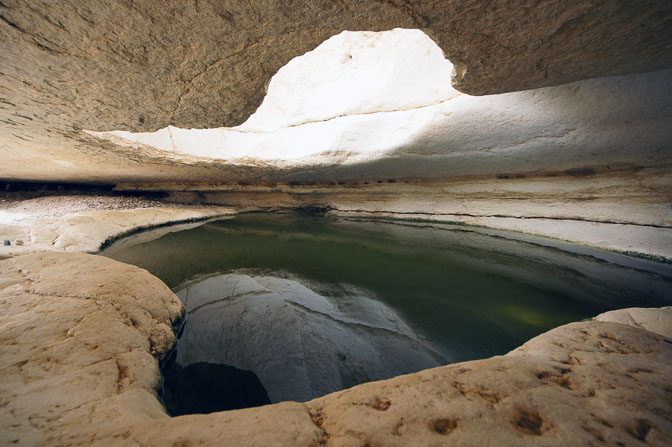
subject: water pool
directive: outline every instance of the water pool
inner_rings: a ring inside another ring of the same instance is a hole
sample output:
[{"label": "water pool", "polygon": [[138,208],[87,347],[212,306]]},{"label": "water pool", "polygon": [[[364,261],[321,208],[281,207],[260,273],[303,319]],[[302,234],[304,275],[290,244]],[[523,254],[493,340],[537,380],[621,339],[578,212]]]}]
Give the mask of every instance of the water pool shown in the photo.
[{"label": "water pool", "polygon": [[[122,239],[103,250],[103,255],[145,268],[168,284],[183,301],[188,312],[176,351],[164,371],[168,391],[167,406],[173,414],[214,411],[288,400],[303,401],[364,382],[391,377],[445,364],[503,354],[553,327],[594,316],[607,310],[636,306],[654,307],[672,304],[672,266],[562,242],[512,233],[456,225],[335,218],[289,214],[249,214],[202,224],[157,229]],[[218,393],[230,399],[218,407]]]}]

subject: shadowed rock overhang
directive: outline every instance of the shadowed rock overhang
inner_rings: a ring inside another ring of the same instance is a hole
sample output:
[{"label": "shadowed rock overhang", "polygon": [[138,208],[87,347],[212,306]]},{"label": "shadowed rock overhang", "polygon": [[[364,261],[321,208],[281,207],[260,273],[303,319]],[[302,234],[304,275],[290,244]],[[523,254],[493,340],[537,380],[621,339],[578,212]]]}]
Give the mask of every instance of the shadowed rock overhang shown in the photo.
[{"label": "shadowed rock overhang", "polygon": [[254,2],[196,0],[156,2],[147,0],[106,2],[78,1],[3,0],[0,4],[0,125],[3,132],[16,131],[14,122],[23,124],[19,136],[49,130],[58,134],[76,129],[149,131],[170,125],[199,128],[238,125],[261,104],[269,78],[291,59],[314,48],[329,37],[344,30],[388,30],[396,27],[421,29],[435,40],[455,66],[453,85],[462,92],[475,95],[507,92],[560,84],[590,78],[656,70],[672,66],[672,49],[668,37],[672,28],[672,3],[666,0],[596,2],[585,0],[499,0],[419,1],[381,0],[332,2],[327,0],[288,2],[277,0]]}]

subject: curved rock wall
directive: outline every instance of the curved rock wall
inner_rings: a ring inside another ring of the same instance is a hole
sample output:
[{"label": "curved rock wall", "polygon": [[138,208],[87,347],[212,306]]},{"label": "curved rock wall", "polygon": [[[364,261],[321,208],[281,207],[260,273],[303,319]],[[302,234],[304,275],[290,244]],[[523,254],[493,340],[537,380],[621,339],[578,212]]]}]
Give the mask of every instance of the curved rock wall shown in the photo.
[{"label": "curved rock wall", "polygon": [[439,48],[420,31],[399,30],[381,33],[342,33],[285,66],[272,80],[266,100],[249,120],[239,127],[201,130],[170,127],[154,133],[107,132],[93,134],[127,146],[130,152],[151,146],[170,156],[203,156],[230,169],[250,169],[233,185],[221,185],[200,179],[202,184],[118,185],[122,188],[200,189],[200,193],[173,195],[178,200],[267,207],[319,207],[341,214],[414,218],[460,222],[535,233],[618,250],[670,258],[672,254],[671,174],[672,158],[671,71],[590,80],[536,90],[478,97],[459,93],[441,79],[453,66],[441,56]]},{"label": "curved rock wall", "polygon": [[[175,190],[174,200],[222,203],[256,208],[319,207],[335,212],[455,221],[535,233],[613,249],[671,258],[672,102],[669,70],[590,80],[533,90],[478,97],[458,93],[446,82],[453,67],[421,31],[399,30],[395,33],[342,33],[289,65],[269,84],[270,96],[249,122],[237,128],[189,129],[168,128],[154,136],[118,134],[145,144],[126,144],[116,137],[109,141],[84,134],[81,130],[152,129],[164,124],[200,126],[238,122],[261,101],[262,85],[279,66],[345,27],[375,29],[400,26],[424,28],[455,63],[459,88],[480,93],[548,85],[584,77],[663,68],[669,55],[663,35],[670,22],[669,2],[653,1],[635,6],[621,1],[595,7],[589,2],[531,2],[507,0],[485,4],[470,1],[431,3],[360,2],[340,4],[300,3],[288,8],[272,1],[244,8],[238,3],[151,4],[118,2],[96,9],[85,4],[1,2],[0,36],[3,40],[0,112],[0,179],[115,182],[119,189]],[[343,100],[352,79],[358,80],[357,103]],[[382,41],[394,56],[375,56]],[[432,63],[418,63],[411,57],[418,52]],[[523,11],[527,20],[512,19],[513,11]],[[479,79],[484,90],[467,88]],[[316,67],[317,60],[328,61],[336,65]]]},{"label": "curved rock wall", "polygon": [[273,78],[264,102],[248,121],[234,128],[196,129],[166,128],[154,133],[105,132],[91,134],[127,145],[132,152],[145,145],[173,154],[191,155],[252,168],[265,165],[278,170],[272,174],[239,178],[244,181],[329,181],[386,178],[439,178],[475,175],[514,174],[543,171],[584,170],[588,176],[598,167],[625,165],[643,167],[669,167],[672,163],[672,95],[667,87],[672,81],[672,69],[637,75],[581,81],[563,86],[483,97],[460,94],[443,79],[453,66],[427,36],[416,30],[396,30],[382,33],[342,33],[285,66]]},{"label": "curved rock wall", "polygon": [[[4,0],[0,5],[0,150],[3,156],[0,178],[15,179],[87,181],[203,179],[221,181],[250,174],[248,169],[224,168],[202,160],[180,157],[167,158],[148,149],[132,154],[118,147],[81,137],[80,129],[150,131],[169,125],[199,128],[238,124],[248,117],[262,101],[266,85],[273,74],[294,57],[304,53],[344,29],[379,31],[397,27],[421,29],[428,33],[456,66],[454,84],[465,93],[497,93],[559,84],[587,78],[647,71],[669,67],[672,62],[668,41],[672,5],[666,0],[592,2],[586,1],[497,0],[485,3],[477,0],[404,2],[398,1],[294,1],[291,6],[277,0],[252,3],[202,0],[191,2],[116,1],[102,6],[97,2],[24,0]],[[260,168],[256,176],[269,173]]]}]

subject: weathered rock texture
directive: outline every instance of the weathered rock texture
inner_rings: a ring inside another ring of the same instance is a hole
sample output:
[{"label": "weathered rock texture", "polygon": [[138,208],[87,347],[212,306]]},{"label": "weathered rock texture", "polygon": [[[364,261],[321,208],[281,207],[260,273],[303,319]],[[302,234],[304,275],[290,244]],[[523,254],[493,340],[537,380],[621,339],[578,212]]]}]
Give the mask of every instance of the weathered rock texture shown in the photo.
[{"label": "weathered rock texture", "polygon": [[[303,1],[290,4],[277,0],[251,3],[198,1],[188,2],[117,1],[104,5],[94,2],[4,1],[0,3],[0,145],[5,161],[0,177],[13,178],[92,179],[92,171],[111,179],[229,179],[249,172],[213,165],[197,159],[171,158],[146,150],[130,154],[117,146],[83,138],[79,130],[153,130],[170,125],[201,128],[240,124],[261,102],[267,82],[280,67],[344,29],[381,31],[398,27],[423,29],[435,40],[456,67],[455,86],[468,93],[496,93],[559,84],[580,79],[654,70],[671,66],[672,56],[668,38],[672,7],[667,0],[593,2],[588,0],[561,1],[503,0],[484,2],[474,0],[405,2],[397,1]],[[262,169],[254,173],[257,178],[266,172]]]},{"label": "weathered rock texture", "polygon": [[21,444],[36,445],[54,444],[64,440],[62,427],[69,426],[68,435],[75,435],[77,425],[86,432],[87,421],[98,420],[102,423],[126,421],[128,425],[139,419],[166,416],[154,390],[160,382],[157,359],[171,348],[175,339],[171,326],[182,313],[182,304],[161,281],[141,269],[92,255],[35,254],[1,262],[0,270],[2,289],[0,301],[2,308],[1,336],[2,402],[2,440],[5,444],[19,438]]},{"label": "weathered rock texture", "polygon": [[[8,256],[45,251],[97,252],[105,242],[142,229],[170,224],[171,227],[163,229],[163,233],[184,229],[191,222],[233,214],[234,210],[229,207],[187,207],[163,206],[141,207],[142,202],[129,200],[119,209],[114,209],[115,199],[111,197],[74,196],[48,197],[15,202],[14,206],[0,207],[0,239],[9,240],[12,245],[0,247],[0,256]],[[22,240],[22,246],[16,243]],[[152,237],[160,237],[156,233]]]},{"label": "weathered rock texture", "polygon": [[655,309],[639,308],[625,309],[607,312],[599,315],[595,318],[596,321],[611,322],[624,324],[644,329],[664,336],[672,339],[672,307],[664,307],[666,308]]},{"label": "weathered rock texture", "polygon": [[[539,336],[505,356],[442,367],[342,391],[305,403],[286,403],[240,411],[168,418],[157,400],[158,371],[156,358],[164,355],[174,341],[170,326],[181,313],[180,301],[163,284],[143,270],[99,257],[77,254],[33,254],[0,262],[0,339],[1,441],[21,445],[268,445],[269,439],[276,445],[334,446],[351,445],[598,445],[667,446],[672,440],[670,372],[672,344],[662,335],[625,324],[595,321],[569,324]],[[643,310],[627,310],[630,315]]]},{"label": "weathered rock texture", "polygon": [[[97,135],[130,145],[129,150],[139,150],[146,144],[171,154],[201,155],[230,164],[251,165],[251,160],[277,168],[274,174],[250,179],[258,185],[265,178],[267,187],[200,185],[223,194],[206,194],[209,201],[264,206],[318,206],[339,214],[375,215],[455,221],[534,233],[614,249],[672,258],[671,174],[672,116],[667,112],[672,102],[667,86],[672,80],[672,71],[575,82],[569,85],[483,97],[463,95],[441,82],[442,75],[453,67],[432,41],[417,30],[397,30],[383,33],[342,33],[283,67],[273,79],[263,104],[247,122],[235,128],[195,129],[166,128],[154,133],[108,132]],[[272,186],[271,178],[290,180],[290,185]],[[146,183],[141,188],[161,187]],[[239,189],[251,194],[234,194]],[[166,190],[180,186],[163,185]]]},{"label": "weathered rock texture", "polygon": [[470,94],[497,93],[563,83],[580,79],[660,69],[672,65],[668,36],[672,7],[666,0],[650,0],[636,3],[620,0],[596,5],[590,0],[561,1],[499,0],[485,3],[473,0],[400,2],[396,1],[301,1],[290,4],[277,0],[250,3],[200,1],[192,2],[117,1],[104,5],[94,2],[68,1],[64,2],[4,0],[0,6],[0,36],[3,42],[2,69],[4,112],[24,114],[35,120],[99,130],[112,128],[155,129],[171,124],[183,127],[210,127],[240,124],[263,99],[264,85],[276,71],[294,57],[309,51],[331,36],[345,29],[379,31],[400,27],[421,29],[434,38],[457,67],[455,85]]},{"label": "weathered rock texture", "polygon": [[[95,134],[112,141],[98,141],[106,150],[97,154],[75,150],[55,156],[39,155],[28,165],[26,152],[7,150],[1,169],[8,175],[52,176],[116,182],[119,188],[208,190],[222,193],[181,194],[182,200],[262,207],[316,206],[338,213],[420,218],[468,223],[529,232],[613,249],[671,258],[672,116],[671,70],[635,75],[590,80],[529,91],[479,97],[461,94],[443,81],[453,66],[428,37],[416,29],[381,33],[341,33],[281,69],[270,84],[264,103],[247,122],[236,128],[188,129],[169,127],[155,133],[108,132]],[[128,166],[119,171],[115,156]],[[109,166],[101,170],[96,157]],[[50,149],[60,150],[56,139]]]},{"label": "weathered rock texture", "polygon": [[[273,77],[262,105],[245,123],[234,128],[183,129],[172,126],[153,133],[108,132],[92,134],[131,146],[128,151],[142,150],[138,145],[147,145],[175,155],[196,156],[250,166],[267,165],[281,171],[266,179],[319,180],[384,177],[400,178],[419,177],[428,178],[569,169],[625,163],[648,166],[672,163],[672,94],[667,87],[672,81],[672,69],[653,73],[581,81],[563,86],[481,97],[458,93],[444,78],[454,66],[442,56],[440,49],[420,30],[399,30],[377,33],[344,32],[331,38],[312,51],[294,59]],[[250,175],[243,180],[261,180]]]}]

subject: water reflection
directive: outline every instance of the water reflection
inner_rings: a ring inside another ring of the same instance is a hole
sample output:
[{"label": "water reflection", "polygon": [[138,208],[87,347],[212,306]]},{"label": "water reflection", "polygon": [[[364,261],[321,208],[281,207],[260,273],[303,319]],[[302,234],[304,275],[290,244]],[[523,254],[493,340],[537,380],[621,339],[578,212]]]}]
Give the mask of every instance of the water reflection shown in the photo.
[{"label": "water reflection", "polygon": [[256,373],[272,401],[306,399],[369,380],[388,377],[441,364],[502,354],[552,327],[593,316],[607,310],[635,306],[671,305],[672,266],[550,240],[503,232],[450,225],[356,221],[287,215],[247,215],[228,220],[212,222],[195,228],[161,235],[154,239],[146,234],[113,245],[103,254],[148,269],[179,293],[189,312],[185,332],[178,345],[177,361],[182,367],[204,362],[228,365]]},{"label": "water reflection", "polygon": [[[242,274],[223,274],[190,284],[177,293],[185,304],[189,315],[177,354],[177,364],[184,365],[204,362],[225,364],[252,371],[259,377],[273,402],[288,400],[303,401],[364,382],[387,378],[440,365],[448,362],[414,333],[392,309],[358,289],[338,284],[324,285],[312,284],[296,279],[283,278],[281,272],[273,276],[254,276]],[[326,291],[323,296],[314,290]]]}]

